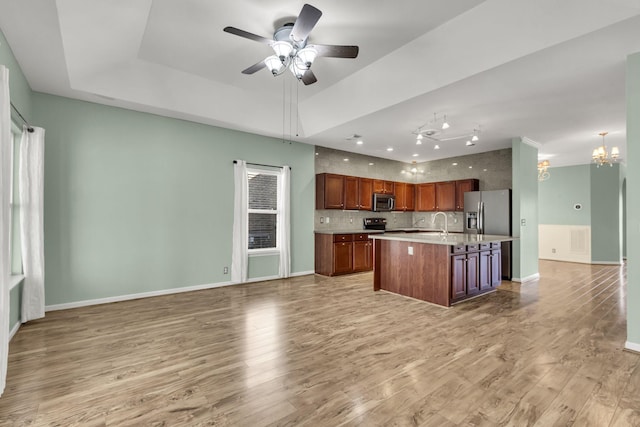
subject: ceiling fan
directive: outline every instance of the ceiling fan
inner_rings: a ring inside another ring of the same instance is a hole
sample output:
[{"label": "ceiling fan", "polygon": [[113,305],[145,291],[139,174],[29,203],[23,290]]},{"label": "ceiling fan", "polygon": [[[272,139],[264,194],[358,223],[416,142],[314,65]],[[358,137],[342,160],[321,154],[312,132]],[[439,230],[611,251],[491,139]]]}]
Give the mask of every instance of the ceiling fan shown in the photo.
[{"label": "ceiling fan", "polygon": [[359,46],[307,44],[309,34],[323,14],[320,10],[306,3],[294,23],[286,23],[275,31],[272,40],[231,26],[223,28],[225,32],[266,44],[272,47],[275,54],[243,70],[242,74],[252,74],[266,67],[275,76],[279,75],[289,69],[297,79],[302,81],[306,85],[314,83],[318,80],[311,70],[311,66],[316,57],[356,58],[359,51]]}]

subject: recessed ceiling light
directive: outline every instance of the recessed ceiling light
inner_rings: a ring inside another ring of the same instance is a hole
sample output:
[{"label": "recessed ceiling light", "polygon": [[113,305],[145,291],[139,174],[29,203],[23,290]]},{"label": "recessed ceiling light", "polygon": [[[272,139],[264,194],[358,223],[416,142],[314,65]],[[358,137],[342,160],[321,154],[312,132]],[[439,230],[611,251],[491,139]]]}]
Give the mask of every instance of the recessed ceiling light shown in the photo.
[{"label": "recessed ceiling light", "polygon": [[437,143],[434,147],[435,151],[436,150],[440,149],[439,145]]},{"label": "recessed ceiling light", "polygon": [[319,154],[320,153],[316,152],[315,155],[318,156]]},{"label": "recessed ceiling light", "polygon": [[374,164],[375,163],[371,162],[370,161],[369,166],[373,166]]},{"label": "recessed ceiling light", "polygon": [[457,162],[453,162],[452,165],[452,166],[456,166],[459,164]]},{"label": "recessed ceiling light", "polygon": [[474,166],[469,166],[469,169],[472,169],[473,167]]},{"label": "recessed ceiling light", "polygon": [[485,172],[488,170],[486,168],[482,170]]},{"label": "recessed ceiling light", "polygon": [[394,149],[392,147],[388,147],[387,150],[388,152],[392,152]]},{"label": "recessed ceiling light", "polygon": [[359,139],[356,143],[357,145],[361,145],[363,144],[363,140]]},{"label": "recessed ceiling light", "polygon": [[422,141],[421,140],[417,140],[416,143],[416,145],[421,145],[422,143]]},{"label": "recessed ceiling light", "polygon": [[349,160],[349,158],[344,158],[343,161],[348,162]]},{"label": "recessed ceiling light", "polygon": [[416,153],[415,153],[411,156],[413,157],[417,157],[420,155]]}]

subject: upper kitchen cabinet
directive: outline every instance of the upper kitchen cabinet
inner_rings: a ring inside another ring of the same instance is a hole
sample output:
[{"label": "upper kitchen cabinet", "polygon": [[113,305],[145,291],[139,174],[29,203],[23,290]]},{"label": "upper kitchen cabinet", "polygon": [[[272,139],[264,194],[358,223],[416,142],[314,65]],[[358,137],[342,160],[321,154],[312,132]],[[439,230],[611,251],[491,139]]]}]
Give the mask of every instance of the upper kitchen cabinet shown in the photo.
[{"label": "upper kitchen cabinet", "polygon": [[395,211],[415,211],[415,184],[396,182],[395,185]]},{"label": "upper kitchen cabinet", "polygon": [[416,211],[436,211],[436,183],[423,183],[416,185]]},{"label": "upper kitchen cabinet", "polygon": [[392,181],[377,180],[373,180],[373,192],[375,193],[390,194],[394,194],[395,190],[395,183]]},{"label": "upper kitchen cabinet", "polygon": [[349,176],[345,176],[345,198],[344,209],[351,210],[371,210],[372,206],[373,180],[369,178],[362,178]]},{"label": "upper kitchen cabinet", "polygon": [[466,180],[462,180],[456,181],[455,196],[456,197],[455,208],[456,211],[464,211],[464,193],[471,191],[479,191],[479,179],[468,179]]},{"label": "upper kitchen cabinet", "polygon": [[436,182],[436,210],[441,211],[454,211],[455,209],[456,195],[455,191],[456,189],[456,185],[455,181],[449,181],[445,182]]},{"label": "upper kitchen cabinet", "polygon": [[344,209],[345,191],[345,176],[341,175],[324,173],[316,175],[316,209]]}]

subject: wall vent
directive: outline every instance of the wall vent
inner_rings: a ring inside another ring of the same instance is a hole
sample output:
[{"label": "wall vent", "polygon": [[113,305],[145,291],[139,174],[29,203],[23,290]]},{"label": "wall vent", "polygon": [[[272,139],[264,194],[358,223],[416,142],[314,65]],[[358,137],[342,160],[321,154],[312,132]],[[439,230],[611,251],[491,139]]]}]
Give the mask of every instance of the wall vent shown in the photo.
[{"label": "wall vent", "polygon": [[570,229],[570,252],[577,254],[586,254],[588,251],[588,228],[580,228],[578,229]]}]

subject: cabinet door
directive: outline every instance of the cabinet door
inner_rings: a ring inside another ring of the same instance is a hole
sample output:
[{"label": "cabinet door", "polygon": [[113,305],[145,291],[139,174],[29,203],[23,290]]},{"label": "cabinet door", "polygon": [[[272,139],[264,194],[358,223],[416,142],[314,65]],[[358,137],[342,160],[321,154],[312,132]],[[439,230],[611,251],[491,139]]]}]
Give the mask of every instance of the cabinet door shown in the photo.
[{"label": "cabinet door", "polygon": [[344,184],[345,180],[343,175],[329,174],[318,174],[316,177],[316,209],[343,209],[344,205]]},{"label": "cabinet door", "polygon": [[344,209],[351,210],[355,210],[359,209],[359,194],[358,177],[346,176],[344,178]]},{"label": "cabinet door", "polygon": [[398,211],[402,211],[406,210],[406,198],[405,193],[407,184],[398,182],[399,183],[395,183],[395,206],[394,210]]},{"label": "cabinet door", "polygon": [[435,183],[424,183],[416,185],[416,206],[418,211],[436,211],[436,196]]},{"label": "cabinet door", "polygon": [[480,291],[479,284],[478,276],[479,270],[479,252],[474,253],[468,253],[466,260],[466,270],[467,278],[466,276],[467,284],[467,295],[472,295]]},{"label": "cabinet door", "polygon": [[479,286],[480,290],[485,290],[491,288],[492,284],[492,265],[491,250],[481,251],[479,254],[479,266],[478,270],[479,276]]},{"label": "cabinet door", "polygon": [[414,211],[415,209],[415,184],[406,184],[405,193],[405,203],[406,211]]},{"label": "cabinet door", "polygon": [[364,210],[371,210],[372,208],[373,180],[369,178],[359,178],[359,209]]},{"label": "cabinet door", "polygon": [[458,299],[466,296],[466,256],[467,255],[463,254],[451,256],[451,264],[452,268],[451,275],[451,281],[452,299]]},{"label": "cabinet door", "polygon": [[353,244],[353,271],[356,272],[364,271],[368,271],[372,269],[372,244],[368,239],[367,241],[355,241]]},{"label": "cabinet door", "polygon": [[464,193],[471,191],[478,191],[479,187],[479,181],[476,179],[470,179],[466,180],[455,181],[456,186],[455,193],[456,197],[455,204],[455,211],[464,211]]},{"label": "cabinet door", "polygon": [[334,243],[334,248],[333,271],[334,274],[342,274],[351,273],[353,270],[353,242],[340,242],[338,243]]},{"label": "cabinet door", "polygon": [[373,192],[375,193],[390,194],[394,194],[394,182],[392,181],[377,180],[373,180]]},{"label": "cabinet door", "polygon": [[500,285],[502,279],[501,250],[497,249],[491,251],[491,286],[496,287]]},{"label": "cabinet door", "polygon": [[440,211],[455,211],[455,184],[454,180],[449,182],[440,182],[436,183],[436,209]]}]

